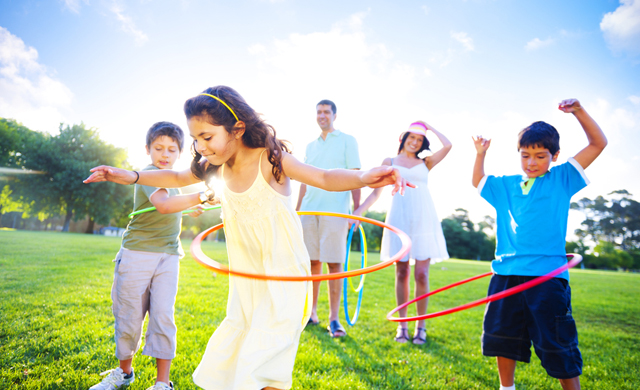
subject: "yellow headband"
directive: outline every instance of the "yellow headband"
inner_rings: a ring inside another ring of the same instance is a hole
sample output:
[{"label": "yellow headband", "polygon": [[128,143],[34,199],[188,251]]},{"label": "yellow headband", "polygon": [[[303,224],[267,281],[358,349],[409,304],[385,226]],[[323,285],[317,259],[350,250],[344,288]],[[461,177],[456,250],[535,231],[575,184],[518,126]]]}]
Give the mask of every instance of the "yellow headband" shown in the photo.
[{"label": "yellow headband", "polygon": [[240,121],[239,120],[237,116],[233,110],[231,109],[229,105],[228,105],[223,101],[219,98],[213,95],[205,93],[201,93],[198,95],[208,96],[218,101],[222,104],[229,109],[229,110],[233,115],[235,117],[236,121]]}]

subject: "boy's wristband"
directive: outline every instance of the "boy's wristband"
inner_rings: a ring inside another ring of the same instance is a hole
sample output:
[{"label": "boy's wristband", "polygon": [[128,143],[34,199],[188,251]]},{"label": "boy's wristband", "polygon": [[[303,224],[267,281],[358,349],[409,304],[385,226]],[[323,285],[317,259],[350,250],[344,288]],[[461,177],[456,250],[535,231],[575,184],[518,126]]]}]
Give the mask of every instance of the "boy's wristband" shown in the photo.
[{"label": "boy's wristband", "polygon": [[139,179],[139,173],[136,171],[132,171],[135,173],[136,173],[137,176],[135,181],[132,183],[131,183],[132,185],[137,183]]}]

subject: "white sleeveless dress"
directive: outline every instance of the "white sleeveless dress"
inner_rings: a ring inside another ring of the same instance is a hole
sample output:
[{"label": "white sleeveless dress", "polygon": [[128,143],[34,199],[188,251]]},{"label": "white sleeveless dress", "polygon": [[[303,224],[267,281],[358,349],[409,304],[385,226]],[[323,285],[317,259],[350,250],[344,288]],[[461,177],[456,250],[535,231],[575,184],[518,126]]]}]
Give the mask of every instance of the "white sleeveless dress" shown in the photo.
[{"label": "white sleeveless dress", "polygon": [[[208,390],[257,390],[267,386],[285,389],[292,388],[292,373],[301,333],[310,316],[312,299],[312,282],[300,282],[266,281],[230,276],[227,315],[210,339],[203,357],[193,376],[194,384]],[[251,273],[275,275],[311,275],[309,255],[303,241],[302,227],[291,201],[291,197],[279,194],[267,183],[259,169],[257,177],[251,187],[243,193],[232,192],[224,184],[222,198],[222,210],[230,269]]]},{"label": "white sleeveless dress", "polygon": [[[410,254],[400,261],[415,260],[425,260],[430,258],[432,264],[449,258],[443,233],[441,223],[436,213],[435,207],[428,188],[428,178],[429,170],[424,162],[410,168],[394,165],[392,160],[392,166],[398,169],[403,178],[417,185],[417,188],[406,188],[404,197],[397,194],[392,197],[391,207],[387,213],[385,222],[399,229],[408,234],[412,242]],[[381,261],[387,260],[401,249],[402,244],[397,235],[384,228],[381,246]]]}]

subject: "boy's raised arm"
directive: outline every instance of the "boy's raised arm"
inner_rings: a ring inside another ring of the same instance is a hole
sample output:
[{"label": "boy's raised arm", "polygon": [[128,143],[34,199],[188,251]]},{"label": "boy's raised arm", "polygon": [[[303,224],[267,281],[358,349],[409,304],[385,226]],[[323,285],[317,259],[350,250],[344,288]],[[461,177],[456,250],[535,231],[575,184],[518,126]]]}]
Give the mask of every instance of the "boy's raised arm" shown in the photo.
[{"label": "boy's raised arm", "polygon": [[484,163],[486,152],[490,145],[491,140],[486,139],[481,136],[472,137],[477,153],[473,171],[472,182],[473,186],[477,188],[480,182],[485,175],[484,168]]},{"label": "boy's raised arm", "polygon": [[588,138],[589,144],[574,156],[575,160],[585,169],[597,158],[606,146],[608,142],[604,134],[599,126],[581,105],[577,99],[565,99],[559,104],[558,108],[565,113],[572,113],[578,120]]}]

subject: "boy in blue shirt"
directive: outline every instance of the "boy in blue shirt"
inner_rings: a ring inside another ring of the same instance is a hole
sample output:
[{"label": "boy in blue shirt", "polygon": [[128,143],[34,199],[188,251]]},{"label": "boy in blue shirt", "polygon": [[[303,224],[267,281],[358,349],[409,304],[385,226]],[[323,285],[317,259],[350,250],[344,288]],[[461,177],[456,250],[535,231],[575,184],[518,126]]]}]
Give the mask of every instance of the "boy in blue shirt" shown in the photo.
[{"label": "boy in blue shirt", "polygon": [[[565,241],[570,198],[589,183],[583,171],[598,157],[607,144],[607,140],[601,129],[576,99],[566,99],[559,104],[559,110],[575,115],[587,136],[589,144],[567,162],[549,169],[551,163],[557,160],[559,152],[559,134],[554,127],[544,122],[536,122],[519,133],[518,144],[524,176],[486,176],[484,172],[484,160],[491,141],[480,136],[473,139],[477,152],[472,181],[482,197],[497,210],[497,235],[496,258],[492,263],[493,274],[488,291],[489,295],[508,289],[555,270],[566,263]],[[542,365],[550,376],[558,378],[563,389],[580,389],[579,376],[582,372],[582,360],[578,345],[577,331],[571,311],[571,294],[568,270],[556,277],[538,286],[487,305],[483,324],[482,351],[485,356],[496,356],[502,390],[514,390],[516,361],[529,362],[532,342]]]}]

